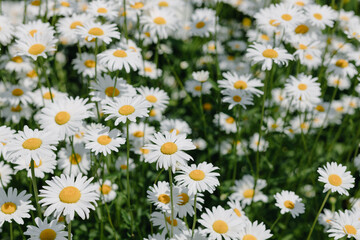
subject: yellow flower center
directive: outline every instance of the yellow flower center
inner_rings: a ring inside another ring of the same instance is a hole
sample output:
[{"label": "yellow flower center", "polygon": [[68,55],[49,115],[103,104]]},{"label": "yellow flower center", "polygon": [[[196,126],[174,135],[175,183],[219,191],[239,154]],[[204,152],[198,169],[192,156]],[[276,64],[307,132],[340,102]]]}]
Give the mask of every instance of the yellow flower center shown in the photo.
[{"label": "yellow flower center", "polygon": [[157,102],[157,98],[153,95],[148,95],[147,97],[146,95],[146,100],[152,103],[153,103]]},{"label": "yellow flower center", "polygon": [[[246,27],[250,27],[252,22],[250,18],[245,17],[242,21],[242,24]],[[242,0],[238,0],[238,4],[240,5],[243,1]]]},{"label": "yellow flower center", "polygon": [[280,25],[280,23],[276,23],[276,20],[275,19],[271,19],[269,22],[270,25],[276,27]]},{"label": "yellow flower center", "polygon": [[153,71],[151,67],[146,67],[145,66],[144,71],[147,72],[151,73]]},{"label": "yellow flower center", "polygon": [[97,138],[97,142],[102,145],[107,145],[113,140],[107,135],[102,135]]},{"label": "yellow flower center", "polygon": [[62,112],[57,113],[55,117],[55,122],[59,125],[63,125],[67,123],[70,119],[70,115],[69,113],[65,111],[60,111]]},{"label": "yellow flower center", "polygon": [[216,220],[213,224],[212,226],[214,231],[220,234],[224,234],[227,233],[229,228],[226,222],[222,220]]},{"label": "yellow flower center", "polygon": [[109,11],[105,8],[101,7],[97,9],[97,12],[103,14],[107,13]]},{"label": "yellow flower center", "polygon": [[40,0],[35,0],[31,2],[31,5],[34,6],[40,6],[41,2]]},{"label": "yellow flower center", "polygon": [[144,7],[144,4],[141,2],[136,2],[134,5],[130,5],[130,7],[136,9],[140,9]]},{"label": "yellow flower center", "polygon": [[238,102],[239,102],[243,99],[239,96],[233,96],[233,101]]},{"label": "yellow flower center", "polygon": [[308,49],[307,48],[307,46],[303,44],[299,44],[299,49],[304,50]]},{"label": "yellow flower center", "polygon": [[129,105],[125,105],[123,106],[118,110],[119,114],[126,116],[131,114],[135,112],[135,108],[133,106]]},{"label": "yellow flower center", "polygon": [[79,26],[83,26],[83,25],[80,21],[75,21],[70,25],[70,29],[77,29],[75,28]]},{"label": "yellow flower center", "polygon": [[158,3],[158,6],[161,7],[168,7],[169,6],[168,2],[164,1],[162,1]]},{"label": "yellow flower center", "polygon": [[235,208],[234,210],[235,214],[239,217],[241,217],[241,211],[240,213],[239,209]]},{"label": "yellow flower center", "polygon": [[276,50],[272,49],[267,49],[263,51],[262,55],[267,58],[277,58],[278,56],[278,52]]},{"label": "yellow flower center", "polygon": [[298,1],[294,3],[299,6],[303,6],[306,4],[302,1]]},{"label": "yellow flower center", "polygon": [[254,235],[248,234],[246,234],[243,238],[243,240],[257,240],[257,239]]},{"label": "yellow flower center", "polygon": [[133,133],[133,136],[136,137],[140,138],[144,136],[144,132],[142,131],[137,131]]},{"label": "yellow flower center", "polygon": [[163,144],[160,149],[161,152],[166,155],[171,155],[177,152],[178,148],[176,144],[172,142],[167,142]]},{"label": "yellow flower center", "polygon": [[178,135],[180,131],[179,130],[174,128],[175,129],[172,129],[168,132],[173,133],[171,132],[176,131],[176,135]]},{"label": "yellow flower center", "polygon": [[28,49],[28,53],[32,55],[38,55],[42,53],[46,48],[43,44],[34,44]]},{"label": "yellow flower center", "polygon": [[18,56],[16,56],[11,59],[13,62],[19,63],[22,63],[23,61],[22,57]]},{"label": "yellow flower center", "polygon": [[155,110],[153,108],[151,111],[150,109],[149,116],[151,117],[155,117],[157,115]]},{"label": "yellow flower center", "polygon": [[25,140],[22,145],[22,146],[24,149],[33,150],[40,148],[40,147],[42,144],[42,140],[38,138],[30,138],[26,140]]},{"label": "yellow flower center", "polygon": [[260,37],[262,40],[269,41],[270,39],[268,35],[264,34],[263,33]]},{"label": "yellow flower center", "polygon": [[40,240],[54,240],[56,239],[56,235],[57,235],[55,231],[52,229],[43,229],[45,230],[41,231],[40,236],[39,235]]},{"label": "yellow flower center", "polygon": [[52,96],[53,99],[54,98],[54,94],[50,94],[50,92],[47,92],[43,94],[43,98],[47,100],[50,100]]},{"label": "yellow flower center", "polygon": [[30,71],[25,75],[30,78],[34,78],[37,77],[37,74],[35,70],[32,70]]},{"label": "yellow flower center", "polygon": [[345,59],[339,59],[335,64],[337,67],[344,68],[348,67],[349,64],[348,63]]},{"label": "yellow flower center", "polygon": [[5,203],[1,206],[1,210],[4,214],[8,214],[8,215],[13,213],[15,212],[17,208],[16,204],[15,204],[11,202],[7,202]]},{"label": "yellow flower center", "polygon": [[209,103],[204,103],[203,106],[204,110],[210,111],[212,109],[212,105]]},{"label": "yellow flower center", "polygon": [[157,18],[153,18],[155,19],[153,20],[155,24],[162,25],[166,24],[166,20],[162,17],[155,17]]},{"label": "yellow flower center", "polygon": [[294,209],[295,205],[292,201],[288,200],[287,199],[284,203],[284,206],[289,209]]},{"label": "yellow flower center", "polygon": [[69,186],[64,188],[63,188],[60,193],[59,196],[60,201],[64,203],[75,203],[79,201],[81,197],[81,193],[79,189],[75,187],[71,186]]},{"label": "yellow flower center", "polygon": [[275,129],[279,126],[275,123],[271,125],[271,128]]},{"label": "yellow flower center", "polygon": [[356,228],[351,225],[345,225],[343,230],[344,230],[345,233],[353,235],[356,235],[357,231]]},{"label": "yellow flower center", "polygon": [[34,30],[30,30],[29,33],[33,38],[36,32],[37,34],[37,29],[32,29]]},{"label": "yellow flower center", "polygon": [[70,3],[65,1],[62,1],[61,4],[61,6],[66,7],[70,7]]},{"label": "yellow flower center", "polygon": [[254,194],[254,190],[252,189],[248,189],[243,192],[243,196],[246,198],[253,198]]},{"label": "yellow flower center", "polygon": [[24,93],[22,89],[16,88],[12,91],[12,95],[15,96],[20,96],[24,94],[22,93]]},{"label": "yellow flower center", "polygon": [[123,58],[127,57],[127,53],[123,50],[116,50],[115,52],[114,50],[113,56]]},{"label": "yellow flower center", "polygon": [[247,84],[246,82],[242,80],[239,80],[235,82],[233,86],[235,87],[233,88],[240,89],[245,89],[247,88]]},{"label": "yellow flower center", "polygon": [[166,221],[171,225],[173,226],[177,226],[177,220],[175,219],[174,218],[171,222],[170,216],[168,217],[166,217]]},{"label": "yellow flower center", "polygon": [[158,197],[158,201],[162,203],[167,204],[170,202],[170,196],[166,194],[160,194]]},{"label": "yellow flower center", "polygon": [[100,36],[104,35],[104,31],[100,28],[96,27],[92,28],[87,32],[90,34],[96,36]]},{"label": "yellow flower center", "polygon": [[105,94],[109,97],[113,97],[113,96],[115,97],[119,95],[120,93],[120,92],[116,87],[115,89],[115,93],[114,91],[114,87],[107,87],[105,90]]},{"label": "yellow flower center", "polygon": [[82,156],[76,153],[74,154],[72,154],[69,158],[70,163],[74,165],[75,165],[81,162],[82,158],[80,157]]},{"label": "yellow flower center", "polygon": [[201,89],[203,88],[199,85],[200,86],[196,86],[195,85],[194,90],[199,91],[203,90]]},{"label": "yellow flower center", "polygon": [[11,107],[11,111],[14,112],[21,112],[22,109],[20,105],[19,105],[15,107]]},{"label": "yellow flower center", "polygon": [[298,89],[302,91],[303,91],[307,89],[307,85],[303,83],[301,83],[298,85]]},{"label": "yellow flower center", "polygon": [[95,61],[93,60],[86,60],[84,63],[84,65],[88,68],[95,68]]},{"label": "yellow flower center", "polygon": [[291,21],[292,20],[292,16],[289,14],[284,14],[280,17],[284,20],[287,21]]},{"label": "yellow flower center", "polygon": [[189,199],[189,196],[185,193],[180,193],[182,194],[178,195],[179,196],[181,200],[178,205],[181,205],[182,206],[188,203]]},{"label": "yellow flower center", "polygon": [[229,124],[233,124],[235,121],[236,120],[232,117],[228,117],[226,120],[227,123]]},{"label": "yellow flower center", "polygon": [[205,178],[205,174],[204,171],[197,169],[194,170],[189,173],[189,177],[193,180],[196,181],[200,181],[204,179]]},{"label": "yellow flower center", "polygon": [[320,20],[322,20],[323,17],[322,14],[318,13],[314,13],[313,15],[315,19]]},{"label": "yellow flower center", "polygon": [[[42,165],[42,161],[41,158],[38,166],[35,162],[34,160],[34,168],[37,168],[41,166]],[[31,163],[30,161],[29,168],[31,168]]]},{"label": "yellow flower center", "polygon": [[308,32],[309,31],[309,27],[303,24],[299,25],[295,28],[295,33],[298,34],[304,34]]},{"label": "yellow flower center", "polygon": [[101,194],[105,195],[109,194],[111,190],[111,186],[107,185],[108,184],[104,184],[98,189],[103,193]]},{"label": "yellow flower center", "polygon": [[325,108],[323,106],[319,105],[317,105],[315,109],[320,112],[324,112],[325,110]]},{"label": "yellow flower center", "polygon": [[204,27],[205,25],[206,24],[202,21],[198,22],[195,26],[196,26],[196,28],[200,29]]},{"label": "yellow flower center", "polygon": [[336,186],[340,186],[342,184],[342,180],[340,176],[336,174],[331,174],[330,176],[329,174],[328,180],[331,185]]},{"label": "yellow flower center", "polygon": [[127,165],[124,164],[119,167],[123,170],[126,170],[127,169]]},{"label": "yellow flower center", "polygon": [[313,59],[313,56],[309,54],[306,54],[305,57],[306,59],[311,60]]}]

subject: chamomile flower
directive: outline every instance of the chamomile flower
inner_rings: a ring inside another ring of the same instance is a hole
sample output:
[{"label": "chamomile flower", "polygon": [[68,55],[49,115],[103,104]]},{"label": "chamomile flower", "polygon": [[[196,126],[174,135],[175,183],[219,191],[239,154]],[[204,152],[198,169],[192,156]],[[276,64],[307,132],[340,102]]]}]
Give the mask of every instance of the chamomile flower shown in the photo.
[{"label": "chamomile flower", "polygon": [[99,196],[100,200],[102,200],[102,202],[109,202],[113,201],[116,197],[117,195],[116,190],[118,189],[118,185],[114,183],[113,184],[110,180],[106,180],[102,183],[101,179],[100,182],[101,183],[95,183],[96,191]]},{"label": "chamomile flower", "polygon": [[[177,215],[181,218],[188,216],[186,215],[193,216],[194,214],[194,208],[195,194],[191,194],[189,193],[187,188],[180,188],[179,192],[178,193],[179,201],[176,202],[175,208],[177,212]],[[201,193],[197,193],[196,198],[196,208],[201,211],[202,209],[202,204],[204,203],[203,194]]]},{"label": "chamomile flower", "polygon": [[168,168],[172,168],[172,171],[175,172],[175,168],[179,165],[185,165],[187,161],[194,159],[183,151],[192,150],[196,148],[190,139],[186,139],[186,135],[184,134],[176,135],[176,131],[171,132],[173,133],[168,132],[160,133],[155,133],[154,136],[149,138],[150,143],[145,145],[144,149],[149,149],[150,153],[145,155],[145,161],[151,163],[156,162],[158,168],[164,168],[166,171]]},{"label": "chamomile flower", "polygon": [[24,36],[28,36],[33,37],[36,35],[34,34],[42,35],[53,36],[55,32],[53,27],[47,22],[43,22],[40,20],[34,20],[36,21],[31,21],[25,24],[24,24],[17,26],[16,31],[16,36],[19,40],[20,39]]},{"label": "chamomile flower", "polygon": [[128,168],[130,172],[131,171],[134,170],[136,166],[133,159],[131,158],[129,158],[129,164],[127,164],[127,157],[125,156],[121,156],[116,160],[115,164],[115,168],[120,171],[126,171]]},{"label": "chamomile flower", "polygon": [[[88,77],[93,78],[95,75],[95,68],[96,64],[94,55],[93,54],[85,53],[80,54],[77,54],[77,57],[73,59],[72,64],[74,65],[74,69],[78,71],[76,72],[84,77]],[[100,74],[105,71],[105,67],[102,65],[98,63],[97,66],[96,71],[97,69],[97,74],[101,75]]]},{"label": "chamomile flower", "polygon": [[74,151],[73,151],[71,146],[67,145],[66,149],[61,149],[58,154],[59,158],[58,162],[59,168],[59,169],[63,171],[64,174],[69,175],[77,175],[80,173],[85,174],[89,171],[90,167],[90,153],[83,145],[78,143],[79,144],[74,144]]},{"label": "chamomile flower", "polygon": [[214,171],[220,169],[217,167],[215,167],[210,163],[203,162],[198,165],[193,164],[190,166],[184,165],[179,167],[179,175],[175,176],[175,179],[178,184],[185,187],[189,189],[189,194],[195,194],[199,192],[203,192],[207,191],[210,193],[214,192],[214,191],[220,184],[217,178],[220,174]]},{"label": "chamomile flower", "polygon": [[7,187],[7,186],[10,182],[14,173],[14,172],[10,165],[3,163],[5,162],[0,162],[0,186],[3,188]]},{"label": "chamomile flower", "polygon": [[152,88],[141,86],[141,87],[137,89],[140,95],[142,95],[150,104],[153,107],[161,109],[165,109],[167,106],[169,102],[169,97],[167,93],[165,91],[158,88]]},{"label": "chamomile flower", "polygon": [[254,202],[260,201],[267,202],[269,198],[260,191],[267,185],[265,180],[261,179],[257,179],[256,189],[254,189],[255,184],[253,183],[255,182],[254,178],[250,175],[244,175],[242,179],[240,180],[236,180],[235,182],[235,186],[231,187],[231,190],[235,192],[231,194],[230,199],[241,201],[243,207],[244,207],[249,204],[253,201]]},{"label": "chamomile flower", "polygon": [[67,240],[68,232],[64,231],[65,227],[65,225],[60,223],[55,219],[48,223],[48,221],[46,217],[43,222],[38,216],[35,220],[36,226],[30,225],[27,226],[27,231],[23,234],[29,236],[29,240],[41,240],[45,239],[62,240]]},{"label": "chamomile flower", "polygon": [[214,207],[210,210],[211,209],[206,208],[206,213],[201,214],[201,219],[198,220],[199,223],[205,227],[204,232],[208,237],[208,239],[215,240],[222,240],[223,238],[227,240],[237,239],[243,222],[232,214],[232,210],[226,210],[219,206],[218,207]]},{"label": "chamomile flower", "polygon": [[20,56],[28,56],[32,58],[33,60],[37,60],[38,57],[42,57],[47,58],[47,57],[46,53],[55,51],[56,49],[55,47],[56,39],[48,34],[39,34],[35,33],[33,38],[31,35],[26,35],[22,36],[19,40],[16,40],[16,46],[18,50],[17,54]]},{"label": "chamomile flower", "polygon": [[276,23],[279,23],[281,28],[285,28],[286,29],[290,28],[298,24],[304,20],[304,16],[302,13],[301,9],[296,6],[282,3],[280,4],[275,5],[274,12],[274,17],[276,21]]},{"label": "chamomile flower", "polygon": [[32,96],[33,102],[37,107],[41,107],[46,106],[52,102],[53,101],[58,101],[63,98],[67,96],[67,94],[59,91],[53,88],[51,88],[51,94],[48,88],[42,87],[41,88],[34,91],[31,96]]},{"label": "chamomile flower", "polygon": [[94,178],[88,178],[79,174],[76,178],[73,176],[67,176],[63,174],[59,177],[55,175],[51,180],[47,180],[46,183],[47,185],[42,188],[40,192],[39,196],[43,198],[38,202],[44,207],[46,207],[44,214],[46,216],[53,214],[57,217],[61,215],[66,216],[67,220],[73,220],[75,216],[75,212],[83,219],[89,218],[90,209],[95,210],[96,202],[99,198],[96,192],[96,187],[91,182]]},{"label": "chamomile flower", "polygon": [[251,75],[240,75],[240,76],[235,72],[224,72],[223,75],[224,79],[219,81],[219,87],[225,89],[239,90],[239,91],[243,90],[245,92],[259,96],[263,94],[263,92],[256,88],[263,87],[264,84],[258,79],[254,78],[253,79]]},{"label": "chamomile flower", "polygon": [[110,49],[103,52],[98,55],[99,63],[106,67],[111,71],[123,70],[124,68],[127,73],[131,72],[129,71],[131,70],[136,71],[137,69],[141,67],[142,63],[141,59],[139,58],[139,54],[131,49],[124,49],[120,47],[117,48],[111,49]]},{"label": "chamomile flower", "polygon": [[147,142],[148,138],[155,133],[155,129],[154,127],[149,125],[142,122],[138,123],[130,123],[129,126],[129,135],[130,139],[136,142],[138,141],[142,142],[143,141]]},{"label": "chamomile flower", "polygon": [[157,68],[156,69],[156,64],[153,63],[149,61],[144,61],[144,66],[139,68],[139,75],[142,76],[149,77],[151,79],[157,79],[162,74],[162,70]]},{"label": "chamomile flower", "polygon": [[32,66],[28,59],[29,58],[18,56],[15,54],[11,56],[5,66],[5,69],[10,72],[22,73],[26,73],[32,70]]},{"label": "chamomile flower", "polygon": [[177,218],[176,219],[175,215],[173,220],[170,213],[165,213],[165,217],[163,212],[152,212],[150,221],[151,220],[154,226],[158,226],[161,231],[162,229],[164,234],[165,232],[165,234],[171,231],[172,228],[174,236],[175,235],[181,233],[185,228],[185,224],[181,219]]},{"label": "chamomile flower", "polygon": [[348,77],[344,77],[331,74],[327,79],[328,86],[335,87],[333,88],[338,88],[340,90],[345,90],[350,88],[351,87],[351,83]]},{"label": "chamomile flower", "polygon": [[258,221],[253,222],[247,221],[245,223],[245,227],[243,228],[242,229],[239,235],[239,239],[242,240],[250,240],[254,239],[264,240],[268,239],[272,237],[270,230],[267,230],[265,224],[261,222],[262,223],[258,223]]},{"label": "chamomile flower", "polygon": [[187,134],[185,135],[191,134],[192,131],[188,123],[180,119],[166,119],[160,122],[160,130],[163,132],[167,131],[171,133],[174,131],[176,132],[176,135],[181,134]]},{"label": "chamomile flower", "polygon": [[239,201],[231,200],[227,202],[227,205],[231,208],[229,209],[233,210],[233,215],[235,215],[235,216],[244,220],[247,220],[248,219],[245,214],[242,207],[241,206],[241,202]]},{"label": "chamomile flower", "polygon": [[78,97],[74,98],[70,97],[71,98],[65,97],[60,100],[50,103],[41,110],[41,114],[39,117],[39,122],[42,128],[51,132],[56,135],[60,139],[74,135],[77,131],[82,125],[84,119],[91,117],[94,114],[90,111],[94,107],[94,103],[87,103],[89,99],[82,99]]},{"label": "chamomile flower", "polygon": [[290,79],[288,79],[285,85],[285,94],[287,94],[290,99],[297,100],[308,100],[315,105],[316,104],[320,102],[321,89],[320,88],[320,83],[317,82],[317,77],[313,78],[312,76],[307,76],[303,74],[300,74],[297,78],[293,76],[290,76]]},{"label": "chamomile flower", "polygon": [[247,108],[246,106],[254,104],[252,95],[249,94],[243,91],[227,89],[222,92],[223,96],[224,94],[223,101],[224,102],[229,103],[229,109],[231,109],[238,105],[245,109]]},{"label": "chamomile flower", "polygon": [[22,118],[29,120],[33,112],[30,106],[22,105],[18,104],[20,105],[9,105],[2,109],[2,115],[5,119],[5,122],[19,123]]},{"label": "chamomile flower", "polygon": [[97,155],[97,154],[101,153],[105,155],[110,154],[111,154],[111,150],[112,151],[118,152],[118,147],[119,149],[120,145],[124,144],[126,140],[124,138],[120,137],[122,132],[118,131],[120,130],[114,129],[110,131],[110,127],[104,127],[104,126],[100,124],[95,127],[94,128],[87,131],[84,137],[86,141],[85,149],[89,149]]},{"label": "chamomile flower", "polygon": [[12,105],[16,105],[20,104],[27,105],[30,103],[32,103],[31,90],[26,87],[18,85],[11,85],[6,91],[0,94],[0,97],[7,102]]},{"label": "chamomile flower", "polygon": [[192,76],[194,79],[195,80],[200,82],[204,82],[208,80],[209,78],[209,72],[207,71],[202,70],[202,71],[193,72],[192,75]]},{"label": "chamomile flower", "polygon": [[282,119],[283,118],[277,118],[275,121],[273,118],[269,117],[266,120],[265,118],[266,127],[267,125],[267,130],[270,132],[281,132],[283,128],[284,123]]},{"label": "chamomile flower", "polygon": [[24,224],[24,218],[30,218],[31,216],[29,213],[30,210],[36,210],[31,204],[31,194],[26,194],[26,191],[23,191],[18,194],[18,190],[15,188],[9,187],[7,194],[3,188],[0,188],[0,204],[1,208],[0,215],[0,226],[2,226],[5,221],[10,223],[15,222],[20,225]]},{"label": "chamomile flower", "polygon": [[348,62],[348,60],[340,58],[336,59],[333,59],[330,64],[328,70],[328,71],[333,73],[333,74],[345,77],[347,76],[351,78],[355,76],[357,73],[357,71],[354,65],[353,64]]},{"label": "chamomile flower", "polygon": [[0,156],[6,156],[7,148],[7,146],[8,142],[12,140],[15,132],[15,130],[13,130],[9,127],[5,126],[0,126]]},{"label": "chamomile flower", "polygon": [[108,121],[110,119],[115,118],[115,125],[117,125],[121,122],[126,124],[126,121],[130,121],[135,122],[136,118],[147,117],[148,115],[150,104],[141,96],[137,95],[133,97],[124,97],[116,98],[112,100],[108,100],[104,103],[107,104],[103,106],[103,110],[104,114],[110,115],[106,117],[105,121]]},{"label": "chamomile flower", "polygon": [[355,237],[353,238],[358,239],[360,238],[360,223],[358,217],[352,212],[348,210],[345,210],[345,212],[339,211],[335,213],[332,221],[331,222],[330,229],[326,231],[329,233],[329,237],[333,238],[336,240],[344,237],[349,238]]},{"label": "chamomile flower", "polygon": [[[35,177],[40,178],[40,179],[44,178],[46,173],[51,174],[53,173],[56,167],[57,163],[55,153],[54,155],[42,158],[39,163],[39,164],[34,163],[34,171]],[[32,177],[31,168],[31,163],[29,164],[27,160],[21,159],[20,159],[15,162],[16,166],[14,168],[16,171],[25,170],[27,171],[27,176],[31,178]]]},{"label": "chamomile flower", "polygon": [[119,97],[124,96],[130,97],[136,95],[136,91],[134,87],[129,84],[127,84],[125,80],[122,78],[112,78],[108,75],[104,75],[104,76],[99,75],[97,79],[97,82],[92,82],[90,88],[94,90],[95,91],[90,92],[93,101],[100,101],[104,103],[108,100]]},{"label": "chamomile flower", "polygon": [[281,193],[275,193],[274,197],[276,201],[275,206],[279,207],[281,211],[280,210],[281,214],[286,214],[284,213],[290,212],[293,218],[295,218],[301,214],[305,212],[305,208],[301,198],[298,197],[294,192],[290,191],[283,190]]},{"label": "chamomile flower", "polygon": [[276,47],[274,48],[269,45],[265,45],[257,43],[255,43],[249,47],[247,51],[246,57],[250,59],[252,62],[257,63],[262,63],[262,70],[270,70],[272,67],[273,63],[277,64],[278,65],[283,65],[287,66],[289,60],[293,60],[293,56],[290,54],[284,49],[278,48]]},{"label": "chamomile flower", "polygon": [[[147,190],[147,197],[150,202],[155,205],[157,209],[163,211],[167,212],[171,212],[171,202],[170,187],[168,182],[162,181],[160,181],[155,184],[154,185],[149,187],[149,190]],[[173,197],[173,203],[176,204],[180,202],[180,198],[178,195],[178,190],[177,188],[176,191],[174,187]],[[175,195],[174,193],[175,191],[176,193]]]},{"label": "chamomile flower", "polygon": [[324,209],[323,211],[324,212],[319,215],[319,223],[324,226],[327,231],[331,226],[333,219],[334,221],[334,217],[335,213],[332,211],[328,209]]},{"label": "chamomile flower", "polygon": [[207,9],[204,11],[205,9],[197,9],[191,17],[190,29],[190,33],[192,36],[207,37],[208,37],[215,32],[215,12],[212,10]]},{"label": "chamomile flower", "polygon": [[90,3],[88,7],[87,12],[91,15],[95,17],[103,17],[109,20],[112,20],[116,18],[118,14],[117,7],[119,6],[113,1],[98,0],[90,2]]},{"label": "chamomile flower", "polygon": [[346,167],[342,165],[335,162],[330,162],[332,163],[328,163],[322,168],[318,168],[317,172],[320,174],[318,181],[325,183],[324,190],[323,192],[328,192],[326,191],[331,190],[331,192],[337,192],[342,195],[344,194],[348,197],[348,190],[354,187],[354,185],[355,179],[354,179],[349,171],[346,171]]},{"label": "chamomile flower", "polygon": [[204,83],[194,80],[189,80],[185,82],[185,87],[186,91],[190,93],[192,96],[196,97],[202,95],[210,94],[210,92],[212,85],[208,82],[202,82]]},{"label": "chamomile flower", "polygon": [[87,41],[91,41],[95,39],[101,40],[102,41],[107,44],[109,44],[112,40],[112,38],[119,39],[120,39],[120,33],[119,33],[115,24],[103,24],[90,21],[91,22],[85,22],[84,21],[83,26],[79,26],[76,28],[76,32],[81,38],[86,40]]},{"label": "chamomile flower", "polygon": [[10,23],[10,19],[8,17],[4,16],[0,16],[0,43],[5,46],[9,44],[11,41],[13,37],[14,30],[14,26]]},{"label": "chamomile flower", "polygon": [[215,125],[217,125],[219,124],[220,129],[228,134],[231,133],[236,133],[237,130],[236,121],[234,118],[224,113],[220,112],[220,113],[215,115],[213,121]]},{"label": "chamomile flower", "polygon": [[92,17],[88,15],[84,14],[74,14],[70,16],[62,18],[59,19],[57,24],[56,25],[57,29],[60,34],[60,38],[64,38],[68,39],[68,44],[74,44],[79,41],[78,40],[78,36],[76,34],[76,28],[79,26],[83,26],[85,22],[88,22],[92,20]]},{"label": "chamomile flower", "polygon": [[7,145],[8,156],[10,160],[16,162],[18,158],[23,158],[21,159],[26,160],[27,164],[30,164],[31,160],[35,160],[35,164],[39,165],[42,158],[47,157],[51,157],[56,149],[54,145],[58,143],[57,136],[54,136],[52,132],[44,131],[36,129],[32,130],[25,124],[23,131],[19,131],[14,137]]},{"label": "chamomile flower", "polygon": [[333,27],[334,22],[337,17],[337,14],[330,6],[326,5],[322,5],[322,6],[315,4],[313,4],[306,7],[305,10],[306,17],[307,17],[312,25],[321,29],[325,29],[327,27],[325,26]]}]

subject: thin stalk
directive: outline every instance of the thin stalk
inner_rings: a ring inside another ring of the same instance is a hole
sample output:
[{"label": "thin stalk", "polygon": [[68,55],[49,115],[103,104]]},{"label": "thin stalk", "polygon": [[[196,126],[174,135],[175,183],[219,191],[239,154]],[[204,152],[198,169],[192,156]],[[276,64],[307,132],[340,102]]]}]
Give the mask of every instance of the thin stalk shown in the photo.
[{"label": "thin stalk", "polygon": [[124,32],[126,40],[126,43],[128,43],[128,39],[127,24],[127,20],[126,5],[126,0],[123,0],[124,16]]},{"label": "thin stalk", "polygon": [[133,235],[134,218],[131,207],[131,203],[130,184],[130,180],[129,163],[130,148],[129,135],[129,120],[127,120],[126,125],[126,135],[127,153],[127,167],[126,171],[127,177],[127,202],[128,208],[130,212],[131,222],[131,232]]},{"label": "thin stalk", "polygon": [[197,200],[197,194],[195,194],[194,201],[194,216],[192,228],[192,239],[193,237],[195,228],[197,219],[196,202],[197,204],[196,198]]},{"label": "thin stalk", "polygon": [[13,240],[14,240],[13,227],[13,223],[11,220],[10,225],[10,239]]},{"label": "thin stalk", "polygon": [[279,214],[279,215],[273,224],[271,225],[270,230],[272,230],[278,222],[282,216],[282,214]]},{"label": "thin stalk", "polygon": [[172,173],[172,169],[170,166],[169,171],[169,175],[170,191],[171,213],[171,221],[169,222],[171,222],[170,226],[171,224],[170,238],[174,237],[173,236],[173,227],[174,217],[174,213],[173,196],[173,188]]},{"label": "thin stalk", "polygon": [[33,189],[34,192],[36,205],[38,216],[39,217],[41,218],[41,209],[39,203],[38,191],[37,186],[35,175],[35,169],[34,171],[35,166],[34,168],[35,163],[33,159],[32,158],[30,166],[31,168],[31,175],[32,179]]},{"label": "thin stalk", "polygon": [[[44,66],[44,62],[42,58],[43,57],[39,57],[39,64],[41,65],[42,71],[42,75],[43,75],[45,79],[49,90],[51,101],[51,102],[55,102],[53,100],[53,96],[51,90],[51,86],[48,76],[47,77],[46,71]],[[40,82],[40,77],[39,80]]]},{"label": "thin stalk", "polygon": [[68,224],[68,240],[71,240],[71,219],[70,222]]},{"label": "thin stalk", "polygon": [[314,229],[319,216],[327,201],[330,195],[331,191],[329,190],[324,199],[324,201],[323,201],[321,206],[316,216],[316,218],[315,218],[309,233],[307,237],[307,240],[310,240],[312,233]]},{"label": "thin stalk", "polygon": [[27,8],[27,0],[24,0],[24,5],[23,20],[23,24],[27,23],[26,22]]}]

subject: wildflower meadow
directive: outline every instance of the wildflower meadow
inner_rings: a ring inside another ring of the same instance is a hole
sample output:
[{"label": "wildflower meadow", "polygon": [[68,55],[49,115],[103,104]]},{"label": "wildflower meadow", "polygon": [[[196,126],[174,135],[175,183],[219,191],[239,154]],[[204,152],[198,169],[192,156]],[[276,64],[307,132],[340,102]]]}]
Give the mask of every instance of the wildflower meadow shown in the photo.
[{"label": "wildflower meadow", "polygon": [[358,182],[360,170],[360,41],[360,0],[34,0],[0,1],[0,239],[13,240],[129,240],[283,240],[360,239],[360,191]]}]

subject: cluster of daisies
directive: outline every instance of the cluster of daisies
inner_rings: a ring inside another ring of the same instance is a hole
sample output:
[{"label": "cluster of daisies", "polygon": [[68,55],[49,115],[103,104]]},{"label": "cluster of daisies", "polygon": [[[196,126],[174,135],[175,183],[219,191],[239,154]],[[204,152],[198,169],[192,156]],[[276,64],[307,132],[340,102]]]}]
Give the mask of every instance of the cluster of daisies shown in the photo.
[{"label": "cluster of daisies", "polygon": [[[80,229],[81,238],[90,238],[92,226],[96,226],[96,239],[104,239],[104,234],[109,234],[109,239],[185,240],[263,240],[288,235],[288,230],[279,225],[285,218],[297,224],[307,221],[307,232],[293,238],[306,235],[309,240],[320,227],[329,238],[360,238],[360,200],[352,190],[356,184],[350,170],[360,170],[359,132],[355,126],[359,115],[360,86],[358,81],[360,26],[360,17],[353,12],[342,9],[346,1],[329,6],[310,0],[284,0],[280,1],[240,0],[207,1],[197,0],[93,0],[32,0],[20,2],[0,2],[1,83],[0,92],[0,231],[11,238],[25,236],[30,239],[51,240],[71,240],[75,231],[70,228],[83,222],[90,227]],[[336,145],[343,130],[350,128],[353,133],[348,146]],[[289,177],[273,176],[277,168]],[[228,20],[227,11],[242,18]],[[288,148],[296,153],[289,156]]]}]

